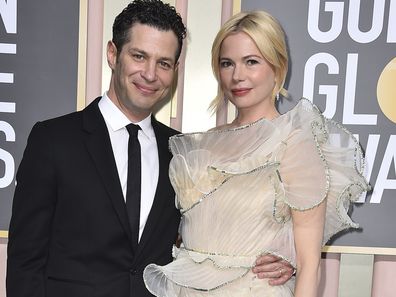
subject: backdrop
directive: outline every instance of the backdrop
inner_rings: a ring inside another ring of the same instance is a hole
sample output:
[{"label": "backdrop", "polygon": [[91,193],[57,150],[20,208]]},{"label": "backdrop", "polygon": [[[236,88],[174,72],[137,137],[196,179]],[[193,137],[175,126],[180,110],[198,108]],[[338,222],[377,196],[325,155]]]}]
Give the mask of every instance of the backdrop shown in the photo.
[{"label": "backdrop", "polygon": [[[283,0],[241,0],[241,10],[263,9],[268,11],[280,20],[287,34],[291,60],[287,86],[291,95],[288,100],[283,99],[280,106],[282,112],[290,109],[301,96],[309,98],[329,117],[339,121],[359,137],[367,157],[367,174],[374,189],[373,193],[363,196],[360,204],[353,208],[352,218],[362,226],[359,231],[350,232],[334,240],[333,246],[368,248],[367,253],[378,253],[378,248],[388,248],[387,252],[395,254],[396,241],[392,228],[396,222],[392,213],[396,208],[396,175],[395,171],[396,147],[396,46],[396,0],[342,1],[305,0],[301,1]],[[76,110],[78,67],[79,1],[45,0],[27,1],[8,0],[0,2],[0,139],[0,236],[8,229],[16,169],[20,162],[28,134],[33,124],[37,121]]]},{"label": "backdrop", "polygon": [[3,235],[7,231],[10,218],[12,198],[15,187],[15,178],[16,170],[20,162],[29,132],[36,121],[53,117],[76,110],[77,100],[78,52],[79,22],[79,0],[37,0],[33,1],[1,0],[0,6],[0,133],[0,230]]},{"label": "backdrop", "polygon": [[362,226],[360,230],[347,233],[334,239],[331,245],[351,247],[367,247],[367,253],[377,253],[382,248],[387,248],[386,253],[396,254],[396,237],[393,229],[396,224],[396,175],[395,171],[396,147],[396,0],[378,0],[362,1],[358,0],[340,1],[306,0],[302,1],[282,0],[241,0],[241,11],[260,9],[268,11],[278,19],[286,32],[291,61],[287,87],[291,95],[289,100],[283,99],[280,105],[280,111],[289,110],[302,95],[313,101],[324,113],[326,117],[334,119],[345,126],[358,137],[366,154],[367,170],[366,174],[374,191],[361,197],[360,203],[353,208],[352,218]]}]

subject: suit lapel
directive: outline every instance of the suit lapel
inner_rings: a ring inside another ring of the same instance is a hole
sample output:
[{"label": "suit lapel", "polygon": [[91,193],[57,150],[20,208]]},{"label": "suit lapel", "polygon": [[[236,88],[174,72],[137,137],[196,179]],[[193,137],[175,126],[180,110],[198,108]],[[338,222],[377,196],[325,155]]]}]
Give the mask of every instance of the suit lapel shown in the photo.
[{"label": "suit lapel", "polygon": [[152,124],[155,134],[157,143],[159,159],[159,174],[157,186],[154,199],[153,204],[148,217],[143,233],[141,237],[135,257],[135,262],[137,258],[138,258],[149,238],[153,232],[159,218],[164,207],[164,204],[168,198],[172,193],[167,192],[168,187],[171,190],[169,183],[168,173],[169,169],[169,163],[171,156],[168,147],[168,133],[162,130],[160,126],[153,116],[152,118]]},{"label": "suit lapel", "polygon": [[107,128],[104,120],[98,106],[99,98],[98,98],[88,106],[83,112],[83,127],[87,133],[86,144],[87,149],[90,154],[100,176],[102,184],[104,185],[122,226],[131,243],[131,236],[126,209],[117,169]]}]

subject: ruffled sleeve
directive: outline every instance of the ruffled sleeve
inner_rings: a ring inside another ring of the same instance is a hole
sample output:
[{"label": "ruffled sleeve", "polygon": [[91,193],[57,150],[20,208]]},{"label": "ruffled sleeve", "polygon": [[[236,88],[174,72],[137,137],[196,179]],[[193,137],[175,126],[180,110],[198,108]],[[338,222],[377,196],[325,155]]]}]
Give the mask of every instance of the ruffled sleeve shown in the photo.
[{"label": "ruffled sleeve", "polygon": [[357,200],[363,192],[369,190],[369,186],[362,174],[363,170],[364,159],[359,144],[351,133],[339,124],[323,117],[316,107],[308,100],[302,99],[290,115],[294,128],[285,140],[283,151],[280,155],[280,163],[279,174],[281,189],[280,194],[276,197],[274,214],[277,220],[290,216],[290,209],[284,206],[303,211],[315,207],[326,199],[327,209],[323,244],[327,243],[331,236],[340,231],[351,227],[358,228],[348,215],[348,211],[350,203]]}]

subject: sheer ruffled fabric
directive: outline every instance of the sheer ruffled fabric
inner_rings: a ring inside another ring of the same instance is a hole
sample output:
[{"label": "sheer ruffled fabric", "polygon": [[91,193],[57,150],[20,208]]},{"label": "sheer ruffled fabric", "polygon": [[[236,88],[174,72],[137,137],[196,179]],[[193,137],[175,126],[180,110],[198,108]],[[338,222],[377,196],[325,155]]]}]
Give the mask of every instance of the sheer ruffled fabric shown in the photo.
[{"label": "sheer ruffled fabric", "polygon": [[326,200],[326,218],[323,245],[334,234],[347,228],[358,227],[347,214],[350,202],[356,200],[363,191],[367,191],[369,187],[363,176],[363,157],[359,145],[351,133],[335,122],[325,119],[310,101],[303,99],[290,111],[271,121],[263,119],[249,125],[234,129],[185,134],[172,137],[169,143],[174,156],[170,165],[169,174],[176,193],[176,204],[182,213],[181,234],[184,242],[180,249],[174,248],[174,262],[164,266],[152,264],[145,268],[144,277],[148,290],[157,296],[248,296],[292,296],[293,279],[283,286],[271,287],[264,281],[256,279],[251,270],[257,257],[265,253],[271,253],[283,258],[295,266],[295,253],[290,210],[294,209],[303,211],[314,207]]}]

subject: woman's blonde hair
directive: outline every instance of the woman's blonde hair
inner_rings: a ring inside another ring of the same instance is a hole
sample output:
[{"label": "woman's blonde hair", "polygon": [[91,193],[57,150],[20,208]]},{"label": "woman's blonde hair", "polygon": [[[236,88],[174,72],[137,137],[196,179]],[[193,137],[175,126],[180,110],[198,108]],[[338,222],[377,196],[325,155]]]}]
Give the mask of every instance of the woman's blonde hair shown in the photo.
[{"label": "woman's blonde hair", "polygon": [[288,57],[284,31],[277,20],[265,11],[253,11],[251,12],[241,12],[233,16],[224,24],[218,33],[212,46],[212,69],[215,77],[218,83],[218,90],[217,95],[210,105],[210,107],[214,112],[218,110],[224,99],[224,93],[221,88],[220,83],[220,69],[219,64],[221,45],[225,38],[232,34],[243,32],[249,36],[255,43],[260,52],[273,68],[275,75],[276,82],[273,92],[273,100],[279,93],[284,96],[287,96],[287,91],[283,88],[288,69]]}]

